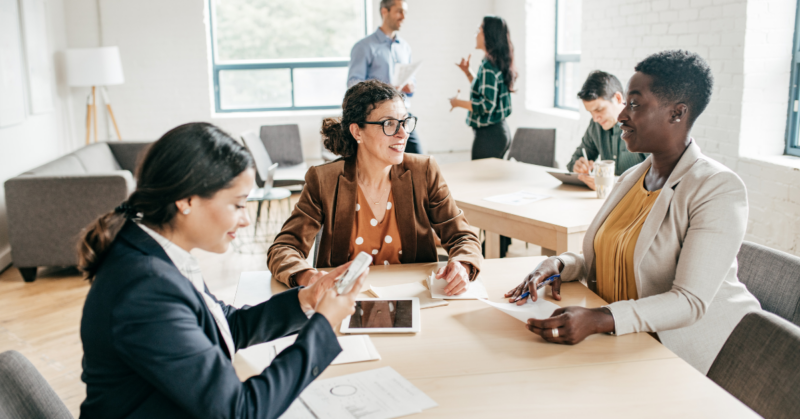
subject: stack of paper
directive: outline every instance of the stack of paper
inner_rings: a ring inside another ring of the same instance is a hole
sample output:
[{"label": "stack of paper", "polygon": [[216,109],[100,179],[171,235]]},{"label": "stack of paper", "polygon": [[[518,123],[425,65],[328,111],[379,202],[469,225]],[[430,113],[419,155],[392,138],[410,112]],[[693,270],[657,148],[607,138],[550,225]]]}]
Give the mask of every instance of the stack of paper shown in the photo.
[{"label": "stack of paper", "polygon": [[[297,336],[293,335],[260,344],[251,346],[237,352],[234,361],[234,366],[239,370],[246,370],[249,375],[259,373],[269,366],[278,354],[295,342]],[[339,345],[344,349],[330,364],[334,365],[376,360],[381,360],[380,355],[368,335],[338,336]]]},{"label": "stack of paper", "polygon": [[482,281],[480,276],[470,283],[467,291],[459,295],[452,295],[448,296],[444,291],[448,283],[445,279],[436,279],[434,271],[433,273],[432,271],[427,281],[432,298],[437,299],[488,299],[488,293]]},{"label": "stack of paper", "polygon": [[518,305],[515,303],[498,303],[486,300],[480,300],[483,302],[502,311],[507,314],[517,319],[526,323],[528,319],[532,318],[539,319],[545,319],[551,317],[553,312],[560,307],[540,297],[535,303],[529,297],[526,304]]},{"label": "stack of paper", "polygon": [[425,285],[425,281],[409,283],[399,285],[383,287],[378,287],[370,286],[369,291],[378,298],[393,299],[399,299],[415,297],[419,299],[420,309],[442,306],[448,305],[447,301],[440,299],[436,299],[432,298],[430,293]]},{"label": "stack of paper", "polygon": [[356,418],[363,419],[389,419],[414,414],[439,405],[389,366],[378,369],[312,382],[300,396],[280,418],[285,419],[303,419],[307,418],[330,419]]}]

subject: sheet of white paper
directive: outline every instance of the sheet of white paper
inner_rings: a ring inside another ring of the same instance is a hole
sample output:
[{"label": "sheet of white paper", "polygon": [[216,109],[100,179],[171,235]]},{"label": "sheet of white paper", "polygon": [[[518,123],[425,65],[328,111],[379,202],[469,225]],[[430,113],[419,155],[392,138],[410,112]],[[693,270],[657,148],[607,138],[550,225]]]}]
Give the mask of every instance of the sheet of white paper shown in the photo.
[{"label": "sheet of white paper", "polygon": [[[245,362],[249,367],[253,371],[259,372],[268,367],[278,354],[293,344],[296,339],[296,334],[261,344],[251,346],[237,352],[236,357]],[[381,359],[380,355],[368,335],[355,335],[351,336],[344,336],[338,337],[339,344],[342,348],[342,352],[332,361],[332,365],[378,360]]]},{"label": "sheet of white paper", "polygon": [[414,76],[418,70],[422,62],[418,60],[418,62],[410,64],[406,64],[396,63],[393,76],[392,81],[393,86],[401,88],[408,84]]},{"label": "sheet of white paper", "polygon": [[316,419],[316,417],[302,401],[298,398],[293,402],[284,414],[279,417],[279,419]]},{"label": "sheet of white paper", "polygon": [[435,272],[432,272],[427,280],[432,299],[484,299],[488,298],[488,293],[479,275],[474,281],[470,282],[468,290],[462,294],[449,296],[444,292],[444,290],[448,283],[443,279],[435,279]]},{"label": "sheet of white paper", "polygon": [[421,412],[423,410],[438,406],[439,405],[390,367],[382,368],[313,382],[300,396],[301,401],[311,410],[318,419],[389,419]]},{"label": "sheet of white paper", "polygon": [[270,299],[272,295],[272,290],[271,285],[272,277],[270,271],[250,271],[241,273],[235,296],[233,305],[240,308],[245,305],[256,305],[261,303]]},{"label": "sheet of white paper", "polygon": [[492,196],[484,198],[484,200],[509,205],[513,205],[518,206],[525,205],[545,199],[551,196],[537,194],[525,191],[518,191],[518,192],[507,194]]},{"label": "sheet of white paper", "polygon": [[420,309],[449,305],[446,300],[440,299],[434,299],[423,281],[416,282],[392,286],[382,287],[376,287],[370,286],[369,291],[378,298],[393,299],[398,299],[415,297],[419,299]]},{"label": "sheet of white paper", "polygon": [[555,304],[542,298],[534,302],[529,297],[526,304],[519,306],[514,303],[499,303],[486,300],[480,300],[483,302],[502,311],[507,314],[523,322],[527,323],[527,320],[531,318],[542,319],[549,318],[555,310],[560,307]]}]

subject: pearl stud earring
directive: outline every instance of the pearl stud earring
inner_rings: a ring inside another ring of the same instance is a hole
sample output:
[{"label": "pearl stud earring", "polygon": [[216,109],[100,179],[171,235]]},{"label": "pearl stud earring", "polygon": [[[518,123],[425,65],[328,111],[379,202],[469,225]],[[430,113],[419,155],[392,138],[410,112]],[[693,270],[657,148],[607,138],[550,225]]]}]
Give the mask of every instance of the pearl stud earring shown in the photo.
[{"label": "pearl stud earring", "polygon": [[182,211],[182,212],[185,216],[186,215],[190,214],[191,210],[190,208],[187,208]]},{"label": "pearl stud earring", "polygon": [[676,118],[676,122],[680,122],[680,121],[679,117],[677,120]]}]

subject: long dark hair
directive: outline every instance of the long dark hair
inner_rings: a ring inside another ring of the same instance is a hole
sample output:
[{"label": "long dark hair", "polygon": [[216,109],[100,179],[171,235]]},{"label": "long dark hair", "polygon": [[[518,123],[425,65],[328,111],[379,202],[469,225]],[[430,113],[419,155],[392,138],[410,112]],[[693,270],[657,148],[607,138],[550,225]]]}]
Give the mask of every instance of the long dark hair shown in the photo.
[{"label": "long dark hair", "polygon": [[376,80],[368,80],[354,85],[347,90],[342,105],[342,118],[324,118],[320,132],[324,136],[323,146],[335,154],[345,157],[349,157],[356,154],[358,144],[350,131],[350,125],[356,123],[363,128],[363,123],[374,109],[386,100],[402,99],[403,95],[390,85]]},{"label": "long dark hair", "polygon": [[503,18],[496,16],[484,16],[482,25],[484,37],[484,42],[487,54],[487,59],[496,67],[501,71],[505,82],[510,92],[514,92],[514,85],[517,77],[517,73],[514,62],[514,50],[507,24]]},{"label": "long dark hair", "polygon": [[137,171],[137,188],[130,197],[113,211],[99,217],[82,232],[78,247],[79,267],[89,281],[93,279],[105,257],[108,250],[127,219],[141,220],[147,224],[160,227],[169,225],[178,211],[175,202],[193,196],[210,198],[217,192],[228,187],[237,176],[255,165],[249,152],[229,135],[214,125],[206,123],[188,123],[170,130],[151,146]]}]

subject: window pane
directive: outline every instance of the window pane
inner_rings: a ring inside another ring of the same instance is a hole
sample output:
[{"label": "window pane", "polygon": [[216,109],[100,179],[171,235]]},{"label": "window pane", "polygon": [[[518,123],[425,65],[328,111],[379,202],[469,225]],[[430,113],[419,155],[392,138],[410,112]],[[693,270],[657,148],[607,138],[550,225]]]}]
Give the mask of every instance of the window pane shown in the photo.
[{"label": "window pane", "polygon": [[215,0],[215,12],[214,33],[216,40],[215,51],[219,61],[240,60],[297,59],[312,58],[348,57],[352,46],[365,35],[365,0]]},{"label": "window pane", "polygon": [[582,0],[558,0],[558,9],[557,13],[558,17],[557,26],[558,24],[557,38],[558,54],[579,54],[581,49],[581,20]]},{"label": "window pane", "polygon": [[330,106],[341,105],[346,89],[346,83],[348,71],[348,67],[337,67],[333,68],[294,68],[295,106]]},{"label": "window pane", "polygon": [[220,104],[221,109],[263,108],[286,107],[292,107],[291,93],[292,94],[290,69],[260,69],[258,70],[222,70],[219,74]]},{"label": "window pane", "polygon": [[577,97],[577,93],[582,85],[582,81],[579,77],[580,69],[580,62],[563,62],[558,64],[559,78],[559,106],[570,108],[578,109],[580,104]]}]

